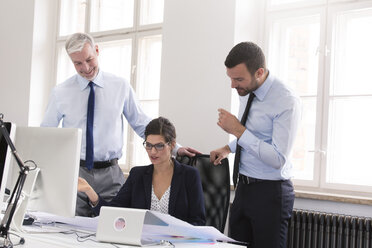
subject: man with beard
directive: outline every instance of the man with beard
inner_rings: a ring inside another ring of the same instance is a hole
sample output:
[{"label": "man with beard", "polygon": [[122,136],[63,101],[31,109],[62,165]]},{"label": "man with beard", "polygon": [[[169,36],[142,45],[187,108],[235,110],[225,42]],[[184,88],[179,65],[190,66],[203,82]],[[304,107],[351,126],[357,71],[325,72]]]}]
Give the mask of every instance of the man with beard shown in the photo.
[{"label": "man with beard", "polygon": [[288,227],[288,221],[291,216],[294,200],[293,186],[290,180],[292,176],[292,164],[289,159],[298,127],[300,114],[300,102],[298,97],[285,85],[271,74],[266,67],[265,57],[260,47],[251,42],[242,42],[233,47],[225,60],[225,64],[228,76],[231,80],[231,87],[236,89],[240,97],[239,119],[224,109],[219,109],[218,126],[228,133],[233,135],[237,138],[229,144],[210,153],[212,162],[216,165],[231,152],[235,153],[233,181],[236,188],[234,200],[230,210],[229,228],[230,236],[234,239],[248,243],[248,247],[263,248],[286,247],[286,239]]},{"label": "man with beard", "polygon": [[[76,70],[76,74],[54,88],[41,126],[48,127],[57,127],[62,119],[62,127],[71,128],[79,128],[83,130],[79,176],[85,179],[106,201],[110,201],[120,189],[124,182],[124,176],[118,164],[118,160],[122,155],[124,131],[124,116],[133,129],[143,139],[145,128],[151,120],[141,109],[131,85],[124,79],[100,70],[98,61],[99,49],[90,35],[83,33],[75,33],[66,40],[65,48]],[[83,216],[94,216],[88,198],[84,193],[78,192],[76,215]],[[173,151],[173,154],[193,156],[198,152],[191,148],[177,145]]]}]

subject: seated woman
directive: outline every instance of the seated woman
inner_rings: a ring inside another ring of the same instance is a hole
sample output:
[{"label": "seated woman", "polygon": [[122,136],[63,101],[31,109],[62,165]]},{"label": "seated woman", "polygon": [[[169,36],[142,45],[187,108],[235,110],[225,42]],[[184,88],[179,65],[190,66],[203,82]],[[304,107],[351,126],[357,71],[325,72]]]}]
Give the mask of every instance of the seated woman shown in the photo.
[{"label": "seated woman", "polygon": [[99,214],[101,206],[129,207],[131,208],[148,209],[166,213],[194,225],[205,225],[205,213],[203,193],[199,174],[196,168],[186,165],[181,164],[171,157],[171,152],[176,143],[176,135],[175,128],[169,120],[162,117],[150,121],[145,130],[145,138],[144,145],[152,164],[147,166],[138,166],[131,169],[129,176],[121,189],[111,202],[107,202],[96,193],[93,189],[83,178],[79,178],[78,191],[86,193],[93,207],[94,213]]}]

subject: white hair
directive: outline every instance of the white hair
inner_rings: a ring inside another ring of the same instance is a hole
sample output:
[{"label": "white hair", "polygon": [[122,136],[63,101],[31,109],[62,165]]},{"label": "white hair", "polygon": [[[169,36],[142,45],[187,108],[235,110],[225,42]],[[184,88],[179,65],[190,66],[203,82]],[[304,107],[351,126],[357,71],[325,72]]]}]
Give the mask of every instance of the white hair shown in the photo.
[{"label": "white hair", "polygon": [[83,33],[76,33],[69,36],[65,44],[65,48],[67,53],[70,54],[76,52],[80,52],[83,48],[85,44],[85,43],[89,43],[94,50],[95,44],[94,39],[89,34]]}]

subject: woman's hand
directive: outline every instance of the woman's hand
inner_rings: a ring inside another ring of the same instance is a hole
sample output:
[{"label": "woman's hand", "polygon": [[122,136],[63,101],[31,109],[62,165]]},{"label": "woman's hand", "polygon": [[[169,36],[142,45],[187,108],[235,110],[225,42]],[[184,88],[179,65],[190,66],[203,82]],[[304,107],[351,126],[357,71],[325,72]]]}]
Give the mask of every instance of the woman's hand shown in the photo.
[{"label": "woman's hand", "polygon": [[78,179],[78,192],[84,192],[88,197],[90,201],[93,205],[96,205],[98,202],[99,198],[97,194],[94,190],[89,184],[86,180],[80,177]]}]

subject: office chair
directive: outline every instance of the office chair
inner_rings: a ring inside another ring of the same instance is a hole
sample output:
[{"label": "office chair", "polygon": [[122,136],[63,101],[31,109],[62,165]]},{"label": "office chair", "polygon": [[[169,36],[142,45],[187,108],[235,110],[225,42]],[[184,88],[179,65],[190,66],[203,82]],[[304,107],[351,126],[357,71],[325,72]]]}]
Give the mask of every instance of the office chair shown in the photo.
[{"label": "office chair", "polygon": [[180,162],[188,165],[195,166],[198,170],[201,178],[204,196],[206,215],[206,225],[213,226],[223,233],[224,231],[230,200],[230,181],[229,164],[227,159],[223,159],[220,165],[215,166],[210,161],[210,155],[196,155],[195,157],[179,156],[176,159]]}]

